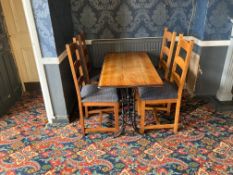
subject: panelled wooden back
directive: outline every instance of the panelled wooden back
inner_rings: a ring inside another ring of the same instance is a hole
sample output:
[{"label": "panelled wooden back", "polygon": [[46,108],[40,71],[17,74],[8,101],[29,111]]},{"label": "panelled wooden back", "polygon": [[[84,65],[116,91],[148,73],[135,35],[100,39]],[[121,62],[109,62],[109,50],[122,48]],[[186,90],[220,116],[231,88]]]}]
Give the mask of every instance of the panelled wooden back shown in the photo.
[{"label": "panelled wooden back", "polygon": [[85,39],[85,36],[83,32],[80,32],[79,34],[74,37],[73,38],[73,42],[74,42],[78,44],[83,46],[84,54],[86,61],[87,66],[88,64],[88,70],[90,67],[90,63],[88,51]]},{"label": "panelled wooden back", "polygon": [[176,36],[176,32],[172,32],[174,33],[168,31],[168,28],[165,28],[164,31],[162,45],[161,49],[160,56],[159,68],[161,68],[165,71],[164,72],[165,77],[161,77],[167,80],[168,78],[168,76],[170,68],[171,61],[174,47],[175,43]]},{"label": "panelled wooden back", "polygon": [[178,87],[178,95],[181,96],[182,92],[184,86],[187,73],[191,56],[192,51],[193,47],[193,41],[186,41],[181,33],[179,36],[179,39],[177,47],[173,64],[172,69],[171,75],[171,79],[172,83],[174,80],[175,82]]},{"label": "panelled wooden back", "polygon": [[78,44],[80,47],[81,63],[82,61],[83,66],[85,78],[87,83],[90,83],[89,73],[91,68],[91,64],[90,64],[88,52],[85,40],[84,33],[82,32],[74,37],[73,38],[73,42]]},{"label": "panelled wooden back", "polygon": [[84,32],[80,32],[79,34],[80,36],[80,40],[84,50],[84,54],[86,58],[87,66],[88,64],[88,69],[90,69],[90,63],[88,51],[86,43],[85,38]]},{"label": "panelled wooden back", "polygon": [[78,101],[81,102],[81,94],[80,90],[82,89],[82,86],[86,84],[85,81],[83,70],[80,58],[80,50],[79,46],[75,43],[70,43],[72,44],[66,44],[66,48],[68,56],[70,66],[74,82],[77,96],[78,97]]}]

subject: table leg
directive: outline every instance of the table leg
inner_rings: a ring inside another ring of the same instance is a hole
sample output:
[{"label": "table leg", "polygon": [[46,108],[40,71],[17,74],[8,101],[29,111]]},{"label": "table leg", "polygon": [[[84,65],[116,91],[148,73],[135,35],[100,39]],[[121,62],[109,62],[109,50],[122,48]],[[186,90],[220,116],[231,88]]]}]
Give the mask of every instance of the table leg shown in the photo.
[{"label": "table leg", "polygon": [[121,122],[120,122],[121,124],[119,133],[115,134],[114,138],[115,137],[121,136],[120,135],[125,133],[125,129],[126,125],[131,125],[134,129],[135,132],[139,133],[139,130],[137,126],[137,120],[136,122],[137,114],[135,108],[135,94],[136,90],[134,88],[130,89],[131,88],[127,88],[123,89],[120,89],[121,95],[121,101],[120,99],[121,105],[121,114],[120,116]]}]

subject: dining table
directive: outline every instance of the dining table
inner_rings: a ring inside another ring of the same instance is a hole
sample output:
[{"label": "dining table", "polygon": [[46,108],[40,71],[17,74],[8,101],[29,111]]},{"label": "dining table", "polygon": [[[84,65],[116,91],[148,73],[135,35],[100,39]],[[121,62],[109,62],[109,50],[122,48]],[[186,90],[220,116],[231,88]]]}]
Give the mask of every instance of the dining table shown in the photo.
[{"label": "dining table", "polygon": [[138,87],[149,87],[162,86],[163,82],[160,77],[148,54],[145,52],[112,52],[114,53],[109,53],[105,55],[103,64],[98,85],[99,88],[103,88],[110,87],[118,88],[120,90],[121,98],[120,103],[121,101],[121,117],[122,123],[119,135],[124,132],[125,128],[125,124],[130,122],[136,132],[138,131],[136,120],[137,114],[135,108],[135,94]]}]

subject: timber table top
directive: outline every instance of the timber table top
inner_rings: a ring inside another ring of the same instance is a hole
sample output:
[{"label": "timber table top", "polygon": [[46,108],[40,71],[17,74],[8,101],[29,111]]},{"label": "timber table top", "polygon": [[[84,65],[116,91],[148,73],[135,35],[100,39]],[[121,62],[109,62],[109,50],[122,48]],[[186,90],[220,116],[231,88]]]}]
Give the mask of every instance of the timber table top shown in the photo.
[{"label": "timber table top", "polygon": [[110,53],[106,55],[104,59],[104,63],[102,69],[100,79],[98,86],[101,88],[102,87],[111,87],[124,88],[131,87],[154,86],[161,86],[163,83],[159,75],[153,65],[147,53],[145,52],[127,52],[123,53]]}]

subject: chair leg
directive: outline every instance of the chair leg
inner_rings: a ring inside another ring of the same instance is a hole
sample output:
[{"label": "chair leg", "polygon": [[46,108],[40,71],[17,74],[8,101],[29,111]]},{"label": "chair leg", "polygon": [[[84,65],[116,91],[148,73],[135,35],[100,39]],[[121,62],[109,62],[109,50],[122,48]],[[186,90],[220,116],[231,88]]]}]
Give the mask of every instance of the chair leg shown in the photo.
[{"label": "chair leg", "polygon": [[153,111],[154,119],[156,123],[156,124],[160,124],[160,118],[158,117],[156,108],[154,108]]},{"label": "chair leg", "polygon": [[85,117],[88,118],[88,108],[89,107],[85,106]]},{"label": "chair leg", "polygon": [[115,118],[114,116],[115,120],[115,126],[116,132],[119,131],[119,104],[116,104],[114,107],[114,114]]},{"label": "chair leg", "polygon": [[81,132],[84,136],[85,134],[85,125],[84,120],[83,107],[80,102],[78,105],[79,109],[80,119],[79,120],[81,127]]},{"label": "chair leg", "polygon": [[99,119],[100,125],[102,125],[103,119],[103,114],[101,110],[99,114]]},{"label": "chair leg", "polygon": [[169,117],[171,110],[171,103],[169,103],[167,104],[166,115],[168,115]]},{"label": "chair leg", "polygon": [[85,126],[83,113],[81,111],[80,115],[80,119],[81,131],[84,136],[85,134]]},{"label": "chair leg", "polygon": [[140,120],[140,133],[143,134],[144,134],[145,122],[145,103],[146,102],[142,101],[140,103],[140,111],[139,109],[141,117]]},{"label": "chair leg", "polygon": [[179,120],[180,110],[180,105],[181,103],[179,99],[178,102],[176,104],[175,116],[174,125],[174,133],[177,133],[179,124]]}]

